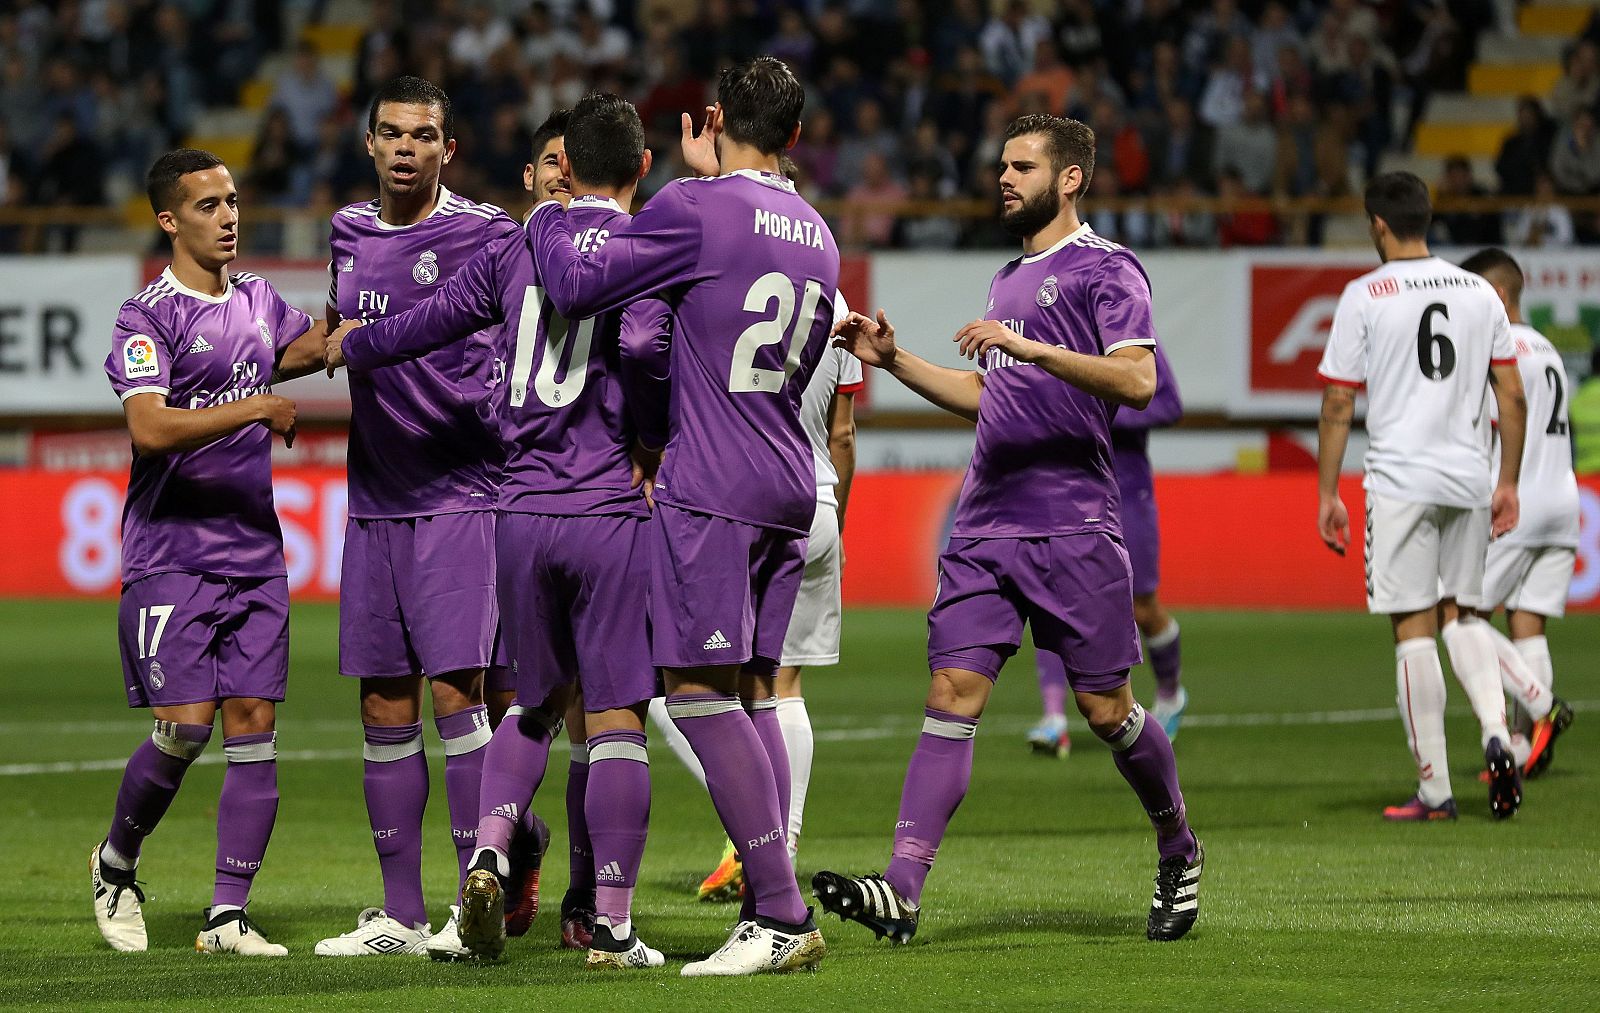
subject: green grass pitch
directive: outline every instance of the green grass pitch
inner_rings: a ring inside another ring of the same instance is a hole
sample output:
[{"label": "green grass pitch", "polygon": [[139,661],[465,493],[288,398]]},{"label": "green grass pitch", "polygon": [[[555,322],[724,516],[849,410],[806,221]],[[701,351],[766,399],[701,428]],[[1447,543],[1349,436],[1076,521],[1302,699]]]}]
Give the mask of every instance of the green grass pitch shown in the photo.
[{"label": "green grass pitch", "polygon": [[[220,747],[195,770],[143,857],[152,951],[131,957],[106,950],[93,924],[84,865],[109,818],[121,762],[148,728],[147,717],[123,709],[111,603],[6,602],[0,614],[0,1006],[87,1009],[581,1009],[922,1008],[1055,1006],[1085,1008],[1593,1008],[1597,969],[1592,930],[1600,903],[1600,677],[1593,668],[1600,618],[1569,618],[1552,629],[1558,690],[1581,709],[1549,775],[1527,786],[1523,813],[1505,825],[1491,822],[1477,770],[1477,729],[1451,682],[1452,774],[1463,816],[1456,825],[1383,825],[1379,807],[1404,799],[1413,783],[1402,731],[1393,713],[1392,655],[1385,622],[1360,615],[1182,614],[1191,712],[1176,747],[1191,817],[1209,847],[1199,925],[1185,942],[1158,946],[1142,939],[1155,858],[1149,825],[1104,751],[1077,722],[1074,753],[1065,763],[1030,756],[1021,739],[1037,708],[1030,654],[1010,666],[980,730],[973,783],[928,884],[921,933],[910,947],[890,948],[856,925],[821,921],[830,953],[817,975],[741,980],[680,980],[677,968],[721,943],[735,909],[695,904],[691,890],[720,852],[720,832],[707,799],[664,749],[655,755],[653,821],[635,912],[643,936],[670,956],[663,972],[587,973],[580,954],[558,951],[555,906],[565,886],[562,752],[536,802],[557,835],[545,881],[546,912],[499,966],[436,965],[421,959],[323,960],[310,955],[316,939],[351,928],[356,913],[382,896],[362,802],[355,687],[335,673],[336,615],[330,607],[296,607],[289,703],[280,711],[281,817],[252,901],[254,917],[292,956],[272,963],[192,953],[199,912],[210,896]],[[807,701],[819,733],[800,869],[876,870],[886,863],[904,765],[918,733],[925,682],[922,616],[908,611],[853,611],[848,618],[843,665],[807,674]],[[441,925],[455,870],[445,815],[442,754],[430,738],[434,783],[424,861],[431,915]]]}]

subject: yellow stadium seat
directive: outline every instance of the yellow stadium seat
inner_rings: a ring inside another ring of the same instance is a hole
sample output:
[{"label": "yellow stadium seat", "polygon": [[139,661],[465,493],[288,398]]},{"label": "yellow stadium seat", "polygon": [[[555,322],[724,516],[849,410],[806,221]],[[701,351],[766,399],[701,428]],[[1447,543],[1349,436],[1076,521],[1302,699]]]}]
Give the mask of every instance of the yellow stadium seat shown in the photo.
[{"label": "yellow stadium seat", "polygon": [[1523,7],[1519,12],[1519,29],[1523,34],[1574,38],[1583,30],[1592,14],[1592,8],[1570,4],[1536,4]]},{"label": "yellow stadium seat", "polygon": [[276,85],[272,80],[258,77],[245,84],[240,93],[240,105],[245,108],[254,110],[265,109],[271,98]]},{"label": "yellow stadium seat", "polygon": [[1497,154],[1504,137],[1512,129],[1513,123],[1423,123],[1417,128],[1414,150],[1418,155],[1445,156],[1455,154],[1492,156]]},{"label": "yellow stadium seat", "polygon": [[1471,94],[1482,96],[1517,96],[1528,94],[1539,96],[1547,94],[1561,77],[1562,71],[1560,65],[1540,63],[1536,64],[1475,64],[1469,70],[1469,90]]},{"label": "yellow stadium seat", "polygon": [[322,56],[339,55],[354,55],[366,28],[360,24],[314,24],[305,26],[300,34],[302,38],[313,43]]}]

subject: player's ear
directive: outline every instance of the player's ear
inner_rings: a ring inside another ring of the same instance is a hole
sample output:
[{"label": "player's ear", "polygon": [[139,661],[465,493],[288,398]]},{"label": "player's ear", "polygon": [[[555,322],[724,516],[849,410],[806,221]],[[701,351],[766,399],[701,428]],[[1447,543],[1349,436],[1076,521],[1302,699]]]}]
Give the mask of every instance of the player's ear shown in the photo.
[{"label": "player's ear", "polygon": [[636,179],[641,180],[649,174],[653,163],[653,155],[650,149],[645,148]]},{"label": "player's ear", "polygon": [[573,179],[570,161],[564,149],[557,153],[558,167],[562,177],[569,180]]},{"label": "player's ear", "polygon": [[367,152],[369,157],[375,157],[374,135],[370,130],[365,133],[365,143]]},{"label": "player's ear", "polygon": [[531,163],[527,163],[524,168],[523,177],[524,190],[530,192],[534,190],[534,182],[536,173],[535,166]]},{"label": "player's ear", "polygon": [[725,129],[723,109],[719,101],[714,106],[711,121],[712,130],[716,134],[721,134]]},{"label": "player's ear", "polygon": [[803,125],[798,122],[790,135],[785,145],[785,150],[789,150],[794,148],[798,142],[801,136]]},{"label": "player's ear", "polygon": [[175,238],[178,230],[176,219],[173,213],[169,210],[163,210],[157,213],[157,221],[159,226],[169,239]]},{"label": "player's ear", "polygon": [[453,137],[446,140],[443,151],[443,155],[441,165],[448,164],[452,158],[456,150],[456,141]]}]

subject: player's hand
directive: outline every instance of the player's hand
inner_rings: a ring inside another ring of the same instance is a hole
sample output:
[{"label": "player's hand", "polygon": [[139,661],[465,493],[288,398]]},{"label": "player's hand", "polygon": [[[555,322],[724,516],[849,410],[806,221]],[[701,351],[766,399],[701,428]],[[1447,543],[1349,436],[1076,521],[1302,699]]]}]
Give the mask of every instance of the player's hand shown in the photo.
[{"label": "player's hand", "polygon": [[335,371],[346,364],[342,348],[343,342],[350,332],[364,323],[360,319],[344,320],[337,328],[325,337],[323,357],[327,375],[331,378],[335,375]]},{"label": "player's hand", "polygon": [[1497,485],[1491,500],[1491,539],[1497,539],[1511,532],[1518,524],[1520,517],[1520,505],[1516,486]]},{"label": "player's hand", "polygon": [[832,345],[845,350],[867,365],[883,368],[892,367],[897,354],[894,328],[887,319],[885,312],[880,307],[876,320],[856,312],[852,312],[831,330]]},{"label": "player's hand", "polygon": [[978,359],[990,349],[996,349],[1022,362],[1034,361],[1041,348],[1039,343],[1024,338],[999,321],[991,320],[975,320],[961,328],[952,340],[958,343],[960,353],[968,359]]},{"label": "player's hand", "polygon": [[657,475],[664,450],[650,450],[636,442],[630,450],[631,466],[630,488],[642,488],[648,508],[653,511],[655,505],[653,498]]},{"label": "player's hand", "polygon": [[1341,556],[1345,555],[1349,542],[1350,530],[1348,511],[1340,498],[1335,496],[1322,498],[1319,503],[1318,520],[1318,532],[1327,547]]},{"label": "player's hand", "polygon": [[270,431],[281,436],[286,447],[292,447],[296,435],[295,428],[297,413],[296,404],[290,399],[279,395],[267,393],[253,396],[258,404],[261,420]]},{"label": "player's hand", "polygon": [[703,123],[698,133],[694,129],[693,117],[687,111],[681,115],[681,150],[685,163],[692,172],[703,177],[720,175],[720,162],[715,143],[722,130],[721,116],[716,106],[707,106]]}]

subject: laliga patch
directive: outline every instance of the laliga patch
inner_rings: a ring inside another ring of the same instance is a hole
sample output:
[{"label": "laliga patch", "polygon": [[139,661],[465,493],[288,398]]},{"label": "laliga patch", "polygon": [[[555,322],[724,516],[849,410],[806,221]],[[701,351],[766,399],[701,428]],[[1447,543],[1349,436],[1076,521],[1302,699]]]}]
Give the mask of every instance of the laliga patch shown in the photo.
[{"label": "laliga patch", "polygon": [[124,377],[129,380],[158,375],[160,368],[157,359],[156,345],[152,338],[146,335],[136,334],[125,341],[123,348]]}]

